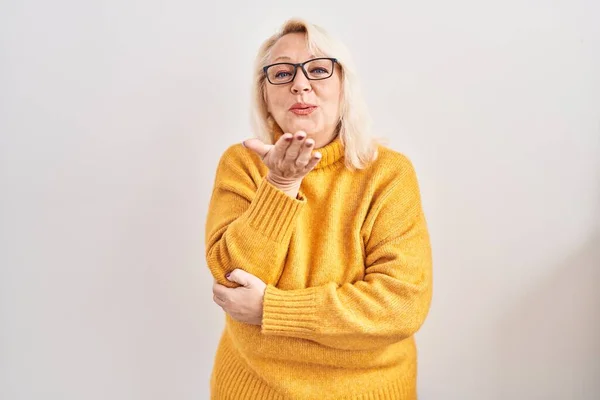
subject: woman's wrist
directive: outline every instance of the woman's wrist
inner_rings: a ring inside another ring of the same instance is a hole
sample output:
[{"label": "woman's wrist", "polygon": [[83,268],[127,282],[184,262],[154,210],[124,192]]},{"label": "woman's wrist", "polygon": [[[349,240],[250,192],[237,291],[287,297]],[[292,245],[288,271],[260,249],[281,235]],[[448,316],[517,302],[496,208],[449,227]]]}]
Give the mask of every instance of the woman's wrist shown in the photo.
[{"label": "woman's wrist", "polygon": [[300,189],[301,181],[295,180],[288,180],[279,178],[273,176],[269,173],[266,178],[268,182],[276,188],[282,191],[292,198],[296,198]]}]

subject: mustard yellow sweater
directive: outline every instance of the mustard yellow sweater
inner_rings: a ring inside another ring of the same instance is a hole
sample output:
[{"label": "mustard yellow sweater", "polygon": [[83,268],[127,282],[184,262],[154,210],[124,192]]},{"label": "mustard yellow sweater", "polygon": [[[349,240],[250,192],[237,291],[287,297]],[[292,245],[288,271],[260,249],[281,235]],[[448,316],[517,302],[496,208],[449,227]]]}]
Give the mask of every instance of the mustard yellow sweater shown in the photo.
[{"label": "mustard yellow sweater", "polygon": [[263,179],[268,171],[257,155],[239,144],[227,148],[220,160],[207,216],[206,231],[206,260],[212,275],[222,286],[235,287],[224,275],[238,267],[258,277],[268,285],[265,294],[262,326],[241,323],[226,315],[226,324],[216,352],[211,380],[211,398],[220,400],[351,399],[403,400],[416,398],[416,348],[413,336],[423,323],[429,309],[432,291],[432,263],[429,237],[415,171],[407,156],[380,145],[378,159],[366,169],[351,171],[345,167],[341,140],[337,138],[320,150],[323,159],[303,180],[298,197],[294,200]]}]

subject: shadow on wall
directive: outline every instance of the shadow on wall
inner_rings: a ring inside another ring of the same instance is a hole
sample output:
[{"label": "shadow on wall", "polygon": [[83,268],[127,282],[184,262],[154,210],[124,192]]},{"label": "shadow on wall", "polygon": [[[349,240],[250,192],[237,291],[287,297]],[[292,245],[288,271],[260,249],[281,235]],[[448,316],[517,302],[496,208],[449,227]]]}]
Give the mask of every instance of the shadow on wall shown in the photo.
[{"label": "shadow on wall", "polygon": [[600,398],[600,225],[593,234],[581,247],[579,251],[573,254],[554,268],[554,275],[536,285],[519,298],[507,299],[508,313],[501,321],[498,332],[499,344],[498,365],[505,368],[499,372],[499,398],[538,400],[596,400]]}]

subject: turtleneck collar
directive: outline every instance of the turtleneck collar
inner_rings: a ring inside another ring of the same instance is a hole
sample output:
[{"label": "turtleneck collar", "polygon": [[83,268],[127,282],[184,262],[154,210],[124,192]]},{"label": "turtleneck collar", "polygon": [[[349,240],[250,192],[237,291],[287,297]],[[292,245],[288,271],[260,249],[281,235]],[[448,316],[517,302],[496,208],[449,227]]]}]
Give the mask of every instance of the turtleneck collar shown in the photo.
[{"label": "turtleneck collar", "polygon": [[[340,160],[344,157],[344,147],[342,143],[341,138],[338,133],[334,138],[334,139],[324,146],[320,148],[312,150],[321,153],[322,157],[318,164],[314,168],[314,170],[321,169],[332,165]],[[274,129],[274,144],[284,133],[279,129]]]}]

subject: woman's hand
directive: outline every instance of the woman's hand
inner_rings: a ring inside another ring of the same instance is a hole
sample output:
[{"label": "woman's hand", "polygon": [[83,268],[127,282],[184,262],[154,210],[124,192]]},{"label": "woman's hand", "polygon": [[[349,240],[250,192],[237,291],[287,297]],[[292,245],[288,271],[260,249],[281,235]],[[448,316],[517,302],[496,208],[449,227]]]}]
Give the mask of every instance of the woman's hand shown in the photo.
[{"label": "woman's hand", "polygon": [[227,313],[236,320],[245,323],[256,325],[262,325],[263,301],[264,295],[267,285],[259,278],[241,269],[236,269],[226,276],[228,280],[242,285],[236,288],[229,288],[215,282],[213,285],[213,300]]},{"label": "woman's hand", "polygon": [[280,189],[284,190],[292,188],[299,188],[302,179],[311,171],[321,158],[321,154],[318,152],[311,154],[315,144],[313,139],[307,137],[306,132],[300,131],[293,135],[290,133],[284,133],[274,145],[268,145],[255,138],[244,141],[243,145],[252,150],[260,156],[269,170],[267,177],[268,181]]}]

